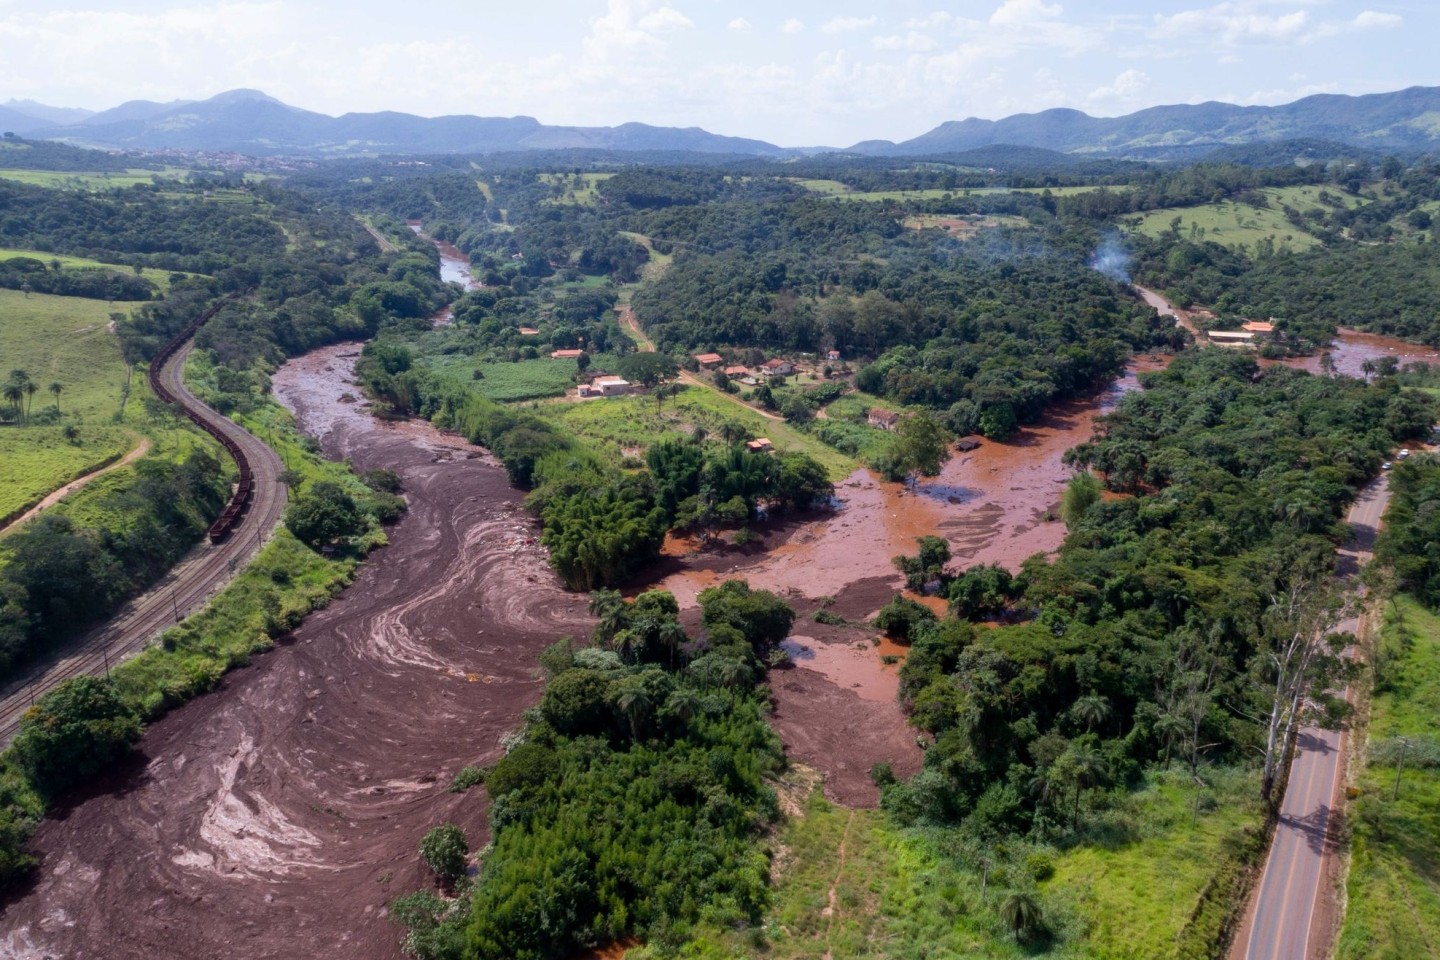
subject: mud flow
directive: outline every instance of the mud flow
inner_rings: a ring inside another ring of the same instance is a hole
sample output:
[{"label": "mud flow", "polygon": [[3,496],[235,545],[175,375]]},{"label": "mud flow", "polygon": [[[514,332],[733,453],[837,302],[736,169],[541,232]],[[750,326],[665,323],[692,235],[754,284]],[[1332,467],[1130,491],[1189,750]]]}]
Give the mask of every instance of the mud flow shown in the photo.
[{"label": "mud flow", "polygon": [[536,530],[500,467],[479,449],[420,424],[382,425],[342,395],[359,393],[351,382],[358,346],[342,344],[289,363],[274,377],[275,392],[333,457],[352,457],[359,469],[390,468],[402,474],[410,511],[340,599],[307,621],[281,648],[226,678],[223,692],[197,700],[150,727],[134,762],[40,827],[34,845],[44,859],[33,888],[5,908],[0,956],[18,958],[399,957],[399,930],[384,916],[387,901],[429,883],[416,856],[421,835],[448,819],[462,825],[474,849],[488,840],[482,793],[450,794],[448,781],[463,764],[497,760],[501,742],[542,690],[533,668],[538,651],[562,635],[589,633],[585,598],[564,592],[546,564]]}]

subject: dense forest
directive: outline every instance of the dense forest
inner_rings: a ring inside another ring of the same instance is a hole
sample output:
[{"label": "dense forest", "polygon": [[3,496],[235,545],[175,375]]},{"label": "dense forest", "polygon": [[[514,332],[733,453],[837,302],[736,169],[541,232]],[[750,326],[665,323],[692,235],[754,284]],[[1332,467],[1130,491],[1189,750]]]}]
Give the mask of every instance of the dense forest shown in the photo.
[{"label": "dense forest", "polygon": [[794,616],[784,600],[735,580],[701,592],[702,631],[692,638],[680,627],[675,599],[663,590],[644,593],[627,605],[615,592],[595,593],[591,604],[601,619],[590,645],[560,641],[539,658],[548,680],[541,701],[508,753],[483,776],[495,838],[476,880],[460,882],[468,907],[422,892],[396,902],[394,916],[409,928],[405,947],[412,955],[430,960],[475,956],[541,960],[565,957],[586,946],[638,935],[664,949],[684,944],[697,924],[758,923],[767,900],[769,863],[760,845],[763,831],[779,814],[774,790],[765,780],[785,763],[779,742],[765,721],[766,695],[762,682],[768,655],[788,633]]},{"label": "dense forest", "polygon": [[[1173,757],[1241,760],[1252,747],[1265,745],[1263,722],[1278,706],[1265,698],[1276,652],[1291,629],[1331,630],[1327,593],[1345,506],[1395,444],[1427,434],[1436,413],[1429,398],[1383,379],[1375,384],[1275,368],[1260,372],[1251,357],[1212,350],[1182,354],[1163,372],[1143,375],[1144,387],[1098,423],[1095,439],[1071,451],[1074,464],[1098,471],[1113,497],[1085,494],[1083,474],[1067,496],[1069,533],[1057,560],[1031,559],[1013,580],[1001,570],[966,570],[948,589],[957,618],[937,621],[923,608],[893,611],[913,640],[902,674],[902,692],[918,724],[937,736],[922,775],[886,788],[886,805],[907,822],[959,823],[975,836],[1028,832],[1058,837],[1079,827],[1088,804],[1104,805],[1103,790],[1131,782],[1143,765]],[[971,617],[1025,621],[985,631],[966,621]],[[1284,605],[1285,596],[1305,597],[1304,604]]]}]

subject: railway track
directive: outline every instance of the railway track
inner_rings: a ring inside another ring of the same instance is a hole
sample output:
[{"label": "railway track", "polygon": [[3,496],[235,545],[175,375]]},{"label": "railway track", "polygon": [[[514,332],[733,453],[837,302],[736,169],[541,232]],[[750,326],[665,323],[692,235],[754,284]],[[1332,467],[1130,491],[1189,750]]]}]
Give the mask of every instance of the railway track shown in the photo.
[{"label": "railway track", "polygon": [[201,315],[164,348],[151,364],[150,385],[159,398],[178,404],[189,419],[221,442],[236,461],[241,479],[221,515],[211,527],[206,541],[192,550],[165,577],[140,596],[130,601],[116,616],[73,643],[58,659],[34,668],[0,689],[0,745],[12,741],[23,715],[36,699],[65,680],[84,675],[99,675],[144,648],[170,626],[204,607],[258,552],[280,521],[286,502],[286,489],[277,481],[284,464],[268,445],[197,399],[183,384],[182,373],[196,330],[218,310],[218,306]]}]

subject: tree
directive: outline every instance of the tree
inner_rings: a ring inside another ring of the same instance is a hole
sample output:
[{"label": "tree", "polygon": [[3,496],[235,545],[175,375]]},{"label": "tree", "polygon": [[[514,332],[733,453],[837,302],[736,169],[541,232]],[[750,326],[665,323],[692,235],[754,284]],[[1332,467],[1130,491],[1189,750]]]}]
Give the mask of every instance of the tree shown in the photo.
[{"label": "tree", "polygon": [[1262,800],[1272,801],[1276,781],[1295,734],[1302,723],[1323,721],[1332,696],[1328,688],[1343,676],[1348,662],[1341,655],[1351,636],[1330,633],[1343,617],[1345,607],[1336,586],[1317,577],[1300,576],[1274,591],[1262,618],[1261,633],[1252,665],[1256,693],[1261,705],[1265,739],[1261,789]]},{"label": "tree", "polygon": [[918,552],[914,557],[900,555],[892,558],[892,562],[900,572],[906,576],[907,588],[920,593],[931,583],[939,581],[943,588],[945,581],[945,567],[951,558],[949,543],[942,538],[927,535],[917,538]]},{"label": "tree", "polygon": [[1061,516],[1068,530],[1073,530],[1087,511],[1101,499],[1101,486],[1099,480],[1087,471],[1074,475],[1069,481],[1062,499]]},{"label": "tree", "polygon": [[1079,721],[1085,725],[1087,732],[1092,732],[1096,726],[1102,724],[1110,718],[1112,710],[1109,700],[1101,695],[1089,694],[1076,700],[1071,709],[1072,715]]},{"label": "tree", "polygon": [[653,386],[667,378],[673,377],[678,373],[678,368],[673,358],[666,354],[648,351],[640,351],[621,358],[617,365],[619,374],[627,380],[639,383],[648,388]]},{"label": "tree", "polygon": [[932,477],[938,475],[944,463],[950,459],[949,437],[943,425],[930,413],[923,413],[901,419],[895,430],[896,435],[889,448],[890,472],[893,479],[905,478],[913,485],[921,477]]},{"label": "tree", "polygon": [[652,694],[642,675],[633,675],[622,680],[618,687],[619,692],[615,703],[626,716],[630,724],[632,739],[637,742],[642,740],[643,730],[653,711],[655,704]]},{"label": "tree", "polygon": [[702,623],[708,630],[724,625],[738,630],[757,655],[762,655],[773,647],[778,646],[788,635],[794,620],[794,612],[784,600],[769,591],[751,589],[745,580],[729,580],[716,587],[708,588],[700,593],[698,598],[702,611]]},{"label": "tree", "polygon": [[48,389],[52,394],[54,398],[55,409],[58,415],[60,411],[60,396],[63,390],[63,385],[57,381],[52,381],[49,385]]},{"label": "tree", "polygon": [[109,679],[85,676],[67,681],[45,695],[25,713],[12,748],[19,762],[39,790],[52,797],[94,775],[129,752],[131,745],[141,737],[141,724],[138,715],[123,702]]},{"label": "tree", "polygon": [[318,481],[292,503],[285,513],[285,526],[300,540],[314,549],[361,532],[365,526],[365,517],[353,497],[340,485],[331,481]]},{"label": "tree", "polygon": [[28,420],[33,409],[33,398],[35,394],[39,390],[39,386],[32,380],[27,379],[23,385],[23,387],[26,397],[26,419]]},{"label": "tree", "polygon": [[447,887],[452,887],[466,874],[469,849],[464,833],[458,826],[448,822],[429,830],[422,839],[420,846],[421,857]]},{"label": "tree", "polygon": [[1043,918],[1039,904],[1033,895],[1025,891],[1012,891],[1000,904],[999,913],[1002,920],[1011,931],[1017,942],[1021,939],[1022,935],[1027,937],[1040,928]]}]

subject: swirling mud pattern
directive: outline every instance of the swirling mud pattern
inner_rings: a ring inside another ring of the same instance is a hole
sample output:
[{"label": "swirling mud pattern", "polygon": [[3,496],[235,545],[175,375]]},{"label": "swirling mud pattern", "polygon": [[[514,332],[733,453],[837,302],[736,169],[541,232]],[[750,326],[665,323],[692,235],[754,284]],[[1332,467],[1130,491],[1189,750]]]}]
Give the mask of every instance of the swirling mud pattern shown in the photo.
[{"label": "swirling mud pattern", "polygon": [[291,362],[274,377],[275,392],[333,457],[351,456],[359,469],[391,468],[403,476],[410,511],[344,594],[277,648],[226,679],[223,689],[171,714],[148,730],[135,761],[43,825],[34,844],[44,859],[33,886],[4,907],[0,956],[21,958],[310,957],[399,958],[399,930],[384,917],[387,901],[428,883],[417,856],[419,838],[431,827],[449,819],[463,826],[474,848],[486,841],[484,792],[448,793],[449,778],[464,764],[497,759],[500,739],[540,695],[534,656],[560,635],[588,633],[584,598],[564,592],[547,565],[533,524],[499,466],[480,450],[421,424],[381,425],[347,398],[357,347],[342,344]]}]

